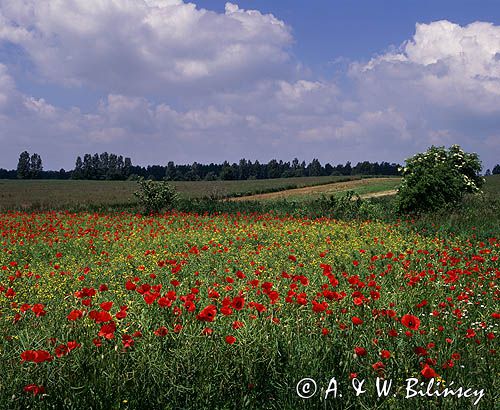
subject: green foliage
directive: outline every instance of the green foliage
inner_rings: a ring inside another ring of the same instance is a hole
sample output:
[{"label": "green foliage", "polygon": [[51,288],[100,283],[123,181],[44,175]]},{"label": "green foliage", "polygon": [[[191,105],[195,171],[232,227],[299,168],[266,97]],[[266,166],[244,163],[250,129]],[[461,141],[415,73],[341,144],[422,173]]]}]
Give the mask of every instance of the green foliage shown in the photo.
[{"label": "green foliage", "polygon": [[35,153],[30,157],[30,155],[27,151],[23,151],[20,155],[18,162],[17,169],[17,178],[22,179],[33,179],[38,178],[43,170],[42,162],[41,158],[39,154]]},{"label": "green foliage", "polygon": [[147,213],[156,213],[164,209],[172,209],[178,199],[178,196],[174,187],[166,181],[159,181],[145,180],[142,178],[137,181],[139,185],[139,190],[133,194],[138,198],[139,202]]},{"label": "green foliage", "polygon": [[336,195],[324,196],[316,201],[319,206],[318,213],[321,215],[326,215],[338,219],[348,220],[355,219],[377,219],[381,217],[382,212],[379,206],[368,200],[364,200],[357,194],[353,191],[348,191],[340,195]]},{"label": "green foliage", "polygon": [[481,170],[481,163],[476,153],[466,153],[457,145],[453,145],[447,150],[443,147],[431,147],[424,153],[420,153],[406,160],[406,165],[403,169],[403,179],[398,192],[397,207],[398,211],[402,213],[414,212],[416,213],[432,211],[443,208],[449,205],[456,205],[461,201],[466,193],[478,193],[484,182],[483,178],[478,175]]}]

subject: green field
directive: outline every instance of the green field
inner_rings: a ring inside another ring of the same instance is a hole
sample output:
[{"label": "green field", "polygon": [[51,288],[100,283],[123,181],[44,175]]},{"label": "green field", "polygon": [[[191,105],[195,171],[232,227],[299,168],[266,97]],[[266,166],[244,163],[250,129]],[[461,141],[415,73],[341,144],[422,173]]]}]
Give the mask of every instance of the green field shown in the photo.
[{"label": "green field", "polygon": [[[131,206],[136,202],[133,193],[138,189],[136,181],[101,181],[79,180],[0,180],[0,210],[9,210],[13,209],[32,210],[61,209],[69,208],[74,209],[86,209],[91,207],[110,206],[117,208]],[[234,181],[176,181],[172,182],[181,196],[185,198],[222,197],[246,195],[329,183],[351,179],[357,179],[361,177],[324,176],[326,177],[306,177]]]}]

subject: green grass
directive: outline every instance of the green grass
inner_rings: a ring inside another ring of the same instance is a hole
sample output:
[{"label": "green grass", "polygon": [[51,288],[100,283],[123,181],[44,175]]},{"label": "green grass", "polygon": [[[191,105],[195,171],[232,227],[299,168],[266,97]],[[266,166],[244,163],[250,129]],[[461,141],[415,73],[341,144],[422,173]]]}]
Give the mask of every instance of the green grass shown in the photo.
[{"label": "green grass", "polygon": [[400,183],[400,178],[395,177],[390,180],[374,181],[366,180],[367,183],[352,187],[353,188],[337,189],[333,188],[329,190],[322,192],[316,192],[306,195],[290,195],[287,199],[291,200],[300,201],[304,201],[315,200],[320,198],[324,195],[328,196],[331,195],[341,195],[348,191],[352,191],[359,195],[369,194],[374,193],[391,190],[397,189]]},{"label": "green grass", "polygon": [[[136,181],[99,181],[65,180],[0,180],[0,210],[37,210],[60,209],[82,210],[104,208],[108,207],[114,209],[129,208],[137,204],[132,194],[138,189]],[[172,181],[182,198],[222,197],[246,195],[328,183],[349,179],[356,179],[360,177],[347,177],[328,176],[324,177],[306,177],[235,181]]]}]

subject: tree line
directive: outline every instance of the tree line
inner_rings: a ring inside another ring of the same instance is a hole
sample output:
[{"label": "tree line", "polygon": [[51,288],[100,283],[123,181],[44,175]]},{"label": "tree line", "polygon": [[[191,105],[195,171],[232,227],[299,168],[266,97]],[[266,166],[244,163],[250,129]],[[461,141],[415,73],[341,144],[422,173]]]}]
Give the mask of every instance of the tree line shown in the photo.
[{"label": "tree line", "polygon": [[[68,171],[61,169],[57,171],[43,171],[41,156],[35,153],[31,155],[26,150],[20,154],[17,169],[13,170],[0,169],[0,179],[75,179],[98,180],[119,180],[136,179],[140,177],[147,179],[177,181],[266,179],[315,176],[384,175],[399,175],[399,164],[384,162],[371,162],[367,161],[359,162],[353,166],[349,161],[344,164],[332,165],[328,163],[322,165],[318,159],[314,159],[309,163],[295,159],[289,162],[273,159],[266,163],[242,159],[237,163],[230,164],[227,160],[220,164],[200,164],[196,162],[190,165],[180,165],[170,161],[165,165],[153,165],[145,166],[133,165],[131,159],[117,154],[104,152],[100,154],[86,154],[82,157],[78,156],[75,162],[75,168]],[[500,174],[500,166],[498,163],[492,170],[491,174]]]}]

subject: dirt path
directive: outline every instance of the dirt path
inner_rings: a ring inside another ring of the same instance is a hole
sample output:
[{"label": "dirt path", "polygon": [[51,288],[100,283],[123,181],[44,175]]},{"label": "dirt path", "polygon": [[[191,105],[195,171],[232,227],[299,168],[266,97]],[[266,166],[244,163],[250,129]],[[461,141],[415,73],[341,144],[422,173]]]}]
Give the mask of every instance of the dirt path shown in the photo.
[{"label": "dirt path", "polygon": [[359,196],[363,199],[375,198],[378,197],[394,195],[397,193],[397,190],[393,189],[394,190],[389,190],[381,191],[373,193],[363,194]]},{"label": "dirt path", "polygon": [[[258,194],[247,196],[232,198],[229,200],[236,201],[259,200],[281,199],[293,196],[305,195],[317,193],[318,194],[325,193],[329,194],[341,191],[345,191],[364,186],[376,184],[378,182],[394,181],[394,178],[370,178],[366,179],[344,182],[334,183],[316,186],[312,186],[293,189],[270,193]],[[368,198],[394,194],[396,190],[387,190],[378,192],[360,195],[363,198]]]}]

